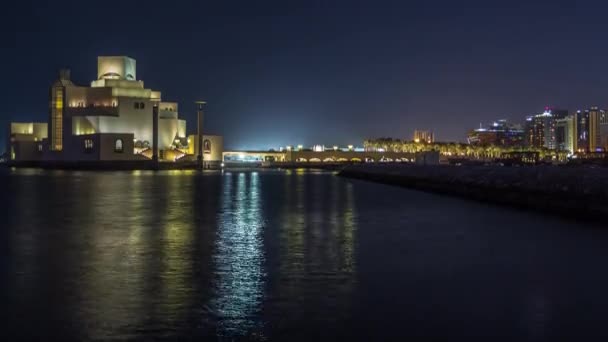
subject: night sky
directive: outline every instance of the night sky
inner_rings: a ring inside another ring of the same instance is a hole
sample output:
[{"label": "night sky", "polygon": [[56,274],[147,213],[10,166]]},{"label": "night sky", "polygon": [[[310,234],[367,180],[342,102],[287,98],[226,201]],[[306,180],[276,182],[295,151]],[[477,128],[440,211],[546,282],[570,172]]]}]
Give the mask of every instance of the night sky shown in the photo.
[{"label": "night sky", "polygon": [[[467,129],[501,118],[523,121],[523,117],[541,111],[547,105],[569,109],[608,104],[608,6],[600,2],[466,1],[195,1],[137,1],[105,1],[95,5],[90,1],[37,3],[19,0],[16,9],[3,8],[2,25],[2,128],[11,120],[46,121],[48,90],[60,67],[71,67],[73,81],[87,85],[96,75],[96,55],[127,55],[137,59],[137,75],[147,87],[163,91],[163,100],[180,102],[180,115],[190,121],[189,130],[194,130],[194,101],[202,98],[209,102],[205,124],[207,132],[225,135],[225,148],[252,149],[301,144],[360,145],[364,138],[386,136],[410,139],[414,129],[434,129],[438,140],[465,140]],[[2,148],[7,130],[1,130]]]}]

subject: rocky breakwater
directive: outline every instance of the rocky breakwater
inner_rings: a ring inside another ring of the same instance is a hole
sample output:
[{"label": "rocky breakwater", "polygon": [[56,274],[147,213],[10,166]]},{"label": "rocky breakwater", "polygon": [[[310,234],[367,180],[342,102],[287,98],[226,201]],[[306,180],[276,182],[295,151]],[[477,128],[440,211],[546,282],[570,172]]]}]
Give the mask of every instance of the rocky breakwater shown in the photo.
[{"label": "rocky breakwater", "polygon": [[583,219],[606,220],[608,213],[608,169],[604,168],[571,167],[561,166],[513,167],[489,166],[432,166],[398,165],[357,165],[347,167],[339,172],[340,176],[402,186],[414,189],[464,197],[481,201],[507,205],[530,209]]}]

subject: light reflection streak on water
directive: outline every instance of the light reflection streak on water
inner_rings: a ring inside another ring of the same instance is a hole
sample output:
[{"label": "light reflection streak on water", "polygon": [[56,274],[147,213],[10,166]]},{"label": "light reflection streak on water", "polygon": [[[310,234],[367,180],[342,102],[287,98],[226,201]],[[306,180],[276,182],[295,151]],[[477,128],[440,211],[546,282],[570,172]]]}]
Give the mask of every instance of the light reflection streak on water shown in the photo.
[{"label": "light reflection streak on water", "polygon": [[[262,327],[257,316],[261,309],[261,304],[263,297],[264,274],[263,269],[264,256],[263,251],[263,216],[260,197],[260,187],[259,174],[255,173],[239,173],[225,176],[224,190],[222,194],[222,210],[218,218],[218,228],[216,246],[213,261],[216,271],[214,282],[215,296],[211,301],[211,309],[218,315],[218,334],[227,336],[250,335]],[[236,177],[236,187],[233,185]]]},{"label": "light reflection streak on water", "polygon": [[353,186],[351,182],[346,185],[346,206],[343,218],[344,222],[343,237],[342,235],[343,248],[341,249],[343,253],[342,257],[343,257],[342,265],[343,271],[350,273],[355,273],[355,242],[354,237],[357,229],[356,224],[357,216],[354,204]]},{"label": "light reflection streak on water", "polygon": [[[273,321],[273,330],[287,333],[298,330],[298,326],[292,322],[313,321],[337,322],[350,317],[350,299],[355,289],[355,238],[358,222],[352,185],[340,183],[334,179],[328,179],[323,175],[290,173],[286,171],[282,191],[285,197],[281,201],[279,227],[278,233],[281,240],[279,247],[279,270],[269,276],[274,300],[267,302],[264,308],[269,321]],[[322,289],[323,295],[318,297],[318,289]],[[309,307],[316,307],[316,312],[309,311]]]},{"label": "light reflection streak on water", "polygon": [[183,320],[183,316],[191,300],[194,284],[192,284],[192,261],[193,239],[194,233],[192,204],[187,196],[183,196],[192,192],[192,184],[193,178],[189,176],[185,177],[183,172],[170,172],[167,178],[167,191],[166,210],[160,208],[161,216],[161,225],[164,230],[162,249],[163,261],[160,271],[160,276],[162,284],[158,309],[158,316],[163,318],[164,323],[170,326],[176,325]]},{"label": "light reflection streak on water", "polygon": [[[141,316],[145,309],[143,302],[146,266],[142,257],[151,242],[143,238],[146,216],[145,193],[142,192],[142,179],[138,177],[128,180],[120,178],[121,173],[84,176],[85,181],[89,182],[91,190],[82,196],[88,200],[79,209],[86,212],[87,220],[83,220],[81,242],[89,245],[81,257],[83,272],[78,304],[82,306],[83,319],[80,323],[85,336],[107,337],[120,331],[127,331],[131,327],[141,325],[145,316]],[[119,225],[115,220],[115,215],[126,212],[131,214]]]}]

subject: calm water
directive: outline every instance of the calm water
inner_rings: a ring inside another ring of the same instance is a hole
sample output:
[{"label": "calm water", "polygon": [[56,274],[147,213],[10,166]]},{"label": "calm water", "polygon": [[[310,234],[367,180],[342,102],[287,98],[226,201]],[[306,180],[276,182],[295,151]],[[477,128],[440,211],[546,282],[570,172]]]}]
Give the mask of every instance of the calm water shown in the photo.
[{"label": "calm water", "polygon": [[377,184],[341,179],[330,173],[297,171],[234,172],[196,174],[192,172],[58,172],[2,169],[0,202],[6,211],[1,230],[0,287],[2,295],[2,336],[25,339],[43,339],[52,336],[81,339],[123,339],[212,337],[223,340],[244,339],[269,340],[330,340],[341,337],[363,340],[385,340],[391,337],[494,337],[506,340],[554,340],[562,335],[577,339],[586,336],[608,337],[605,325],[608,314],[608,232],[586,224]]}]

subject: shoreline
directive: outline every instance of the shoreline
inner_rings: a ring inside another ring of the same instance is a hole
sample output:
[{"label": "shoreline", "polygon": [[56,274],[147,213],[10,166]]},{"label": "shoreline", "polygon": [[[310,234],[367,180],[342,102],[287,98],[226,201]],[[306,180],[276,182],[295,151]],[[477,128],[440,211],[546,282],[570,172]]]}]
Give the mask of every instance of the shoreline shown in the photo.
[{"label": "shoreline", "polygon": [[[1,163],[0,167],[11,168],[33,168],[49,170],[67,170],[90,171],[124,171],[147,170],[198,170],[198,164],[194,162],[155,162],[151,160],[136,160],[134,161],[76,161],[72,162],[64,161],[24,161]],[[207,170],[218,170],[227,169],[231,170],[246,169],[318,169],[338,171],[350,164],[342,163],[287,163],[283,162],[271,163],[227,163],[222,167],[220,162],[210,162],[202,169]]]},{"label": "shoreline", "polygon": [[538,167],[453,166],[362,166],[345,167],[337,176],[403,187],[411,189],[457,197],[483,202],[523,209],[564,217],[593,221],[605,220],[608,214],[608,174],[605,169],[594,169],[575,167],[558,167],[554,166]]}]

